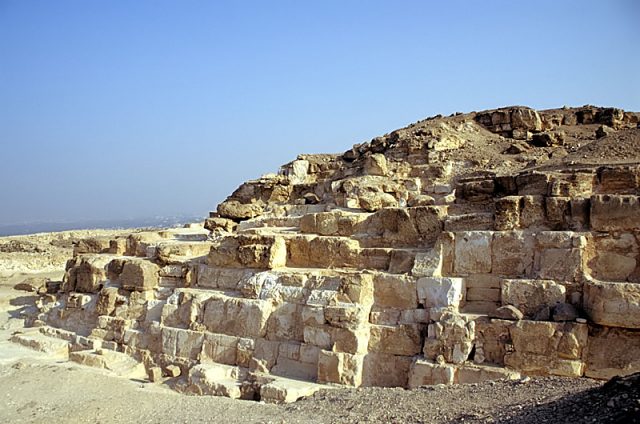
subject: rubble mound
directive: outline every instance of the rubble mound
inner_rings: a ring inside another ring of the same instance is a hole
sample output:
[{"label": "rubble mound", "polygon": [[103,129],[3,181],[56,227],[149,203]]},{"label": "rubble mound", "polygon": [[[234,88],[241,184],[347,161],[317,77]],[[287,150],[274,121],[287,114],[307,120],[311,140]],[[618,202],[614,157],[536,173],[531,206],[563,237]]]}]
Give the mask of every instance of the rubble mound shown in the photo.
[{"label": "rubble mound", "polygon": [[518,378],[522,375],[550,375],[604,379],[640,371],[640,164],[638,114],[615,109],[589,106],[541,111],[516,106],[488,111],[429,118],[354,147],[341,154],[302,155],[276,173],[240,185],[201,226],[107,238],[95,237],[77,242],[62,284],[48,284],[38,303],[39,313],[32,317],[33,333],[20,335],[15,341],[47,347],[42,337],[66,340],[71,360],[120,370],[132,368],[124,355],[142,363],[152,381],[166,381],[183,392],[288,403],[328,385],[406,387]]}]

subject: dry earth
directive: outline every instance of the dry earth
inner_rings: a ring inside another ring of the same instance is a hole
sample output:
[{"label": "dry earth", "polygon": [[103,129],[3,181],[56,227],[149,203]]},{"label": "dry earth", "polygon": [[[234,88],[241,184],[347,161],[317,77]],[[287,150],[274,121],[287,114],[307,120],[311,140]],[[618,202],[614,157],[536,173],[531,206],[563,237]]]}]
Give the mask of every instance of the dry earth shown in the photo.
[{"label": "dry earth", "polygon": [[[614,382],[604,386],[602,382],[586,379],[571,379],[551,377],[521,381],[506,381],[454,386],[434,386],[413,390],[373,388],[324,390],[307,399],[288,405],[273,405],[218,397],[181,395],[166,386],[118,377],[96,369],[85,367],[21,347],[8,341],[11,334],[22,327],[21,312],[30,307],[36,297],[12,288],[27,275],[0,278],[0,397],[4,406],[0,411],[0,419],[4,422],[127,423],[132,422],[165,423],[190,422],[321,423],[387,423],[391,422],[428,423],[470,422],[479,423],[535,423],[640,422],[640,380]],[[59,271],[29,275],[57,278],[62,275]]]}]

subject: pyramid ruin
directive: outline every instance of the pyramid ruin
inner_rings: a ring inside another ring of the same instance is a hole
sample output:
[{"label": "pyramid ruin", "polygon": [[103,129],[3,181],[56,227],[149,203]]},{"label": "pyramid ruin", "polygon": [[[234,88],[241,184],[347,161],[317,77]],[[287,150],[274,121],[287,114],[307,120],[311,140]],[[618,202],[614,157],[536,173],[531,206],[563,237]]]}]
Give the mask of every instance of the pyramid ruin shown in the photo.
[{"label": "pyramid ruin", "polygon": [[274,173],[243,184],[200,226],[138,233],[111,239],[102,236],[78,242],[62,282],[48,282],[28,331],[14,335],[14,342],[61,354],[74,361],[128,375],[137,372],[154,381],[165,381],[181,392],[280,402],[293,401],[327,385],[403,387],[474,382],[531,375],[553,375],[604,379],[640,370],[640,114],[609,108],[588,106],[541,111],[520,107],[429,118],[337,154],[302,155]]}]

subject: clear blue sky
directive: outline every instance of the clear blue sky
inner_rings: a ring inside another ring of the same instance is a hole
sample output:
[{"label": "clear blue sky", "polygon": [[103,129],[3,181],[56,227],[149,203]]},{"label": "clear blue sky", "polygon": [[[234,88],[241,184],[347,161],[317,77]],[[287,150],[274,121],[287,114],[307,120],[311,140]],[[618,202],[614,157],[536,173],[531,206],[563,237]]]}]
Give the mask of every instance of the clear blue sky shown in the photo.
[{"label": "clear blue sky", "polygon": [[430,115],[521,104],[544,108],[591,103],[640,110],[640,2],[634,0],[606,1],[239,1],[132,1],[0,0],[0,224],[31,220],[98,219],[198,213],[203,215],[245,180],[277,169],[300,153],[335,152]]}]

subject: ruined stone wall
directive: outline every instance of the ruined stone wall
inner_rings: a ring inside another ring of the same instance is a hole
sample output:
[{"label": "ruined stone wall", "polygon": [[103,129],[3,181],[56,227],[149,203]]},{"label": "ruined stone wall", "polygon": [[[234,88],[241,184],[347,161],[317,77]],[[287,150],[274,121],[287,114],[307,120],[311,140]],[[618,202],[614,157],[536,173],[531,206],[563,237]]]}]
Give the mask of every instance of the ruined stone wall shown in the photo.
[{"label": "ruined stone wall", "polygon": [[[342,155],[305,155],[284,166],[279,173],[245,183],[214,211],[203,229],[176,230],[81,243],[68,263],[65,281],[40,299],[40,312],[33,322],[44,334],[67,340],[74,358],[84,362],[106,350],[123,353],[143,363],[155,378],[184,376],[179,389],[197,393],[288,401],[313,390],[300,381],[349,385],[416,387],[427,384],[469,383],[488,379],[515,378],[522,374],[603,378],[640,371],[640,167],[636,164],[586,164],[529,169],[514,162],[504,169],[485,169],[485,163],[464,154],[472,147],[524,140],[540,150],[538,134],[565,128],[634,127],[637,116],[617,110],[587,108],[540,113],[524,107],[509,109],[427,120],[353,148]],[[549,135],[550,145],[560,140]]]}]

